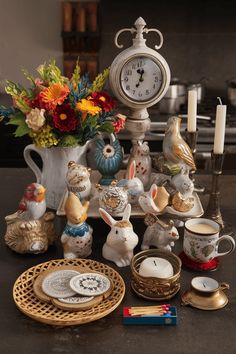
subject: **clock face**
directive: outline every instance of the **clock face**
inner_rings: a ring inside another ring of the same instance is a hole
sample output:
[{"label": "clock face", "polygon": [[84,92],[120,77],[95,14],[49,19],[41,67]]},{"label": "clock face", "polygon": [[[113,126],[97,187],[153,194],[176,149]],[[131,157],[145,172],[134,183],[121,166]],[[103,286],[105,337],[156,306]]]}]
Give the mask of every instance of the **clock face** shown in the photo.
[{"label": "clock face", "polygon": [[163,85],[163,72],[161,66],[155,61],[150,57],[146,56],[136,56],[128,61],[122,68],[120,77],[121,85],[124,94],[133,101],[140,102],[144,102],[149,101],[156,97],[160,91]]}]

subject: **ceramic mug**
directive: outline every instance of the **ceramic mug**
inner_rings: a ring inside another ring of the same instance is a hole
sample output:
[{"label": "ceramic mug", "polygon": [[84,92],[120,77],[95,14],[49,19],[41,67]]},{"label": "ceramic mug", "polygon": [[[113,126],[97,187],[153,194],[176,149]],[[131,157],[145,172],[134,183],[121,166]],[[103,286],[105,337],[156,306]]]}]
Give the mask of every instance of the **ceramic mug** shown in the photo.
[{"label": "ceramic mug", "polygon": [[[192,260],[199,263],[205,263],[217,257],[223,256],[232,253],[235,248],[235,242],[232,237],[227,235],[219,237],[220,228],[219,224],[212,220],[207,219],[203,218],[195,218],[189,220],[185,222],[184,232],[184,236],[183,249],[185,254]],[[218,251],[219,243],[224,240],[229,243],[230,247],[229,251],[219,253]]]}]

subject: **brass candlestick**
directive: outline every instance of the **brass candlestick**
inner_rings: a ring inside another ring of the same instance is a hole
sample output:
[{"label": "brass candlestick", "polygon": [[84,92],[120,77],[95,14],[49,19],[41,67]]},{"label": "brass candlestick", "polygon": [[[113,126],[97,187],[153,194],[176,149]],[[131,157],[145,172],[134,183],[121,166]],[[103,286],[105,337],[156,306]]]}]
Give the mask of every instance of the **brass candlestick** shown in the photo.
[{"label": "brass candlestick", "polygon": [[212,183],[211,192],[209,198],[208,206],[207,207],[204,215],[209,218],[217,222],[221,227],[222,228],[224,228],[224,224],[221,213],[220,208],[220,193],[219,182],[219,178],[222,173],[222,169],[224,158],[224,154],[216,154],[212,151]]}]

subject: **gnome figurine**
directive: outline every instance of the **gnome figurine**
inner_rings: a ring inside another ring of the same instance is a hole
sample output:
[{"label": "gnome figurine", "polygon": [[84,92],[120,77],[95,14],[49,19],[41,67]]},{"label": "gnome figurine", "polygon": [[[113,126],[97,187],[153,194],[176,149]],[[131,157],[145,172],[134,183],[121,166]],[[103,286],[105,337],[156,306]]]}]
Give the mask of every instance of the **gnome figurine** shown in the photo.
[{"label": "gnome figurine", "polygon": [[65,211],[67,218],[67,223],[61,237],[61,241],[63,245],[64,253],[64,258],[70,259],[77,258],[84,258],[90,255],[92,251],[91,247],[92,245],[92,228],[85,222],[87,218],[87,211],[89,207],[89,202],[87,201],[82,205],[79,197],[72,192],[69,192],[68,197],[65,204]]}]

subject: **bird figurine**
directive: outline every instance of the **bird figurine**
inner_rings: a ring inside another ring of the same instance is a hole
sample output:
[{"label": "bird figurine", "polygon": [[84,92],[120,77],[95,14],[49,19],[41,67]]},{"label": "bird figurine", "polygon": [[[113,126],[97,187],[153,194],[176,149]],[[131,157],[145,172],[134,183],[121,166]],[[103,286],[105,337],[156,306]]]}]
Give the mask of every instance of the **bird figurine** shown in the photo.
[{"label": "bird figurine", "polygon": [[45,196],[46,190],[41,184],[37,183],[32,183],[26,187],[24,194],[19,204],[18,210],[16,214],[19,218],[25,221],[36,220],[40,219],[45,213],[46,211],[46,203]]},{"label": "bird figurine", "polygon": [[178,163],[180,165],[188,170],[196,170],[196,167],[191,150],[187,143],[185,142],[180,133],[180,128],[181,118],[174,116],[168,119],[166,128],[165,135],[163,142],[163,153],[166,160],[174,164]]}]

